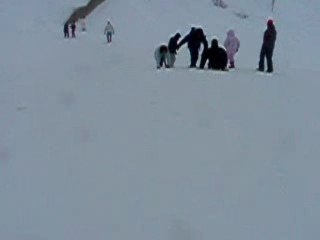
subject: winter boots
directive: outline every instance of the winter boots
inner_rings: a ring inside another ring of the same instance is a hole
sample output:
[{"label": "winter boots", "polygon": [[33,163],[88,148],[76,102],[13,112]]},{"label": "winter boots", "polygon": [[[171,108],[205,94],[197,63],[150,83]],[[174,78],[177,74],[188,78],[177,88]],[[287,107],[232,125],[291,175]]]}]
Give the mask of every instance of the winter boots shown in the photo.
[{"label": "winter boots", "polygon": [[230,69],[234,69],[235,68],[235,64],[234,61],[230,61],[229,68]]}]

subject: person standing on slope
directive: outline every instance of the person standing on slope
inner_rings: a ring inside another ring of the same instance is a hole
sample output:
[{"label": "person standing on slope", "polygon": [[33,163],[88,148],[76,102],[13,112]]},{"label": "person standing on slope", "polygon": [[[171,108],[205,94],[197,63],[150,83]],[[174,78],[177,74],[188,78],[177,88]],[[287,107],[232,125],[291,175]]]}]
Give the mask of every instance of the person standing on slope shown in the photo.
[{"label": "person standing on slope", "polygon": [[76,30],[76,25],[74,20],[71,24],[71,26],[72,38],[76,38],[75,32]]},{"label": "person standing on slope", "polygon": [[107,42],[110,43],[112,42],[112,36],[115,32],[113,27],[110,21],[108,19],[107,24],[105,28],[104,33],[107,37]]},{"label": "person standing on slope", "polygon": [[168,65],[167,63],[168,57],[168,47],[165,45],[163,44],[156,48],[154,55],[156,61],[156,65],[157,69],[160,69],[164,65],[167,69]]},{"label": "person standing on slope", "polygon": [[65,38],[69,38],[69,24],[67,21],[64,25],[64,36]]},{"label": "person standing on slope", "polygon": [[235,61],[234,57],[235,55],[238,51],[240,46],[240,42],[238,38],[236,36],[234,30],[233,31],[232,29],[227,32],[227,38],[225,39],[224,46],[226,49],[228,57],[229,64],[229,68],[235,68]]},{"label": "person standing on slope", "polygon": [[175,64],[176,57],[178,46],[178,41],[181,36],[181,34],[180,33],[176,33],[173,37],[170,38],[168,45],[168,52],[169,50],[168,57],[168,67],[170,68],[174,67],[174,62]]},{"label": "person standing on slope", "polygon": [[199,51],[202,43],[203,47],[203,54],[208,48],[208,43],[205,35],[202,28],[196,28],[192,27],[190,32],[180,41],[178,45],[178,49],[183,45],[186,43],[188,44],[188,48],[190,53],[190,68],[195,68],[199,55]]},{"label": "person standing on slope", "polygon": [[264,70],[264,60],[266,57],[267,61],[267,72],[272,74],[273,70],[273,62],[272,60],[275,43],[277,35],[277,31],[276,31],[274,23],[272,19],[267,20],[267,28],[264,33],[262,47],[261,46],[259,65],[257,70],[263,72]]}]

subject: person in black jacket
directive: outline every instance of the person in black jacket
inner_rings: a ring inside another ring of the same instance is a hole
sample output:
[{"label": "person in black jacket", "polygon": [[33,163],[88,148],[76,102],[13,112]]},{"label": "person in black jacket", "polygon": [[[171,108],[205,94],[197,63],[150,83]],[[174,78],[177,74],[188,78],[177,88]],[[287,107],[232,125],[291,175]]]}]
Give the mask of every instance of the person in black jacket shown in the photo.
[{"label": "person in black jacket", "polygon": [[76,25],[74,21],[71,23],[71,28],[72,38],[75,38],[76,37],[75,33],[76,29]]},{"label": "person in black jacket", "polygon": [[211,42],[211,47],[204,52],[202,56],[200,65],[200,69],[204,68],[207,61],[208,59],[208,67],[209,69],[227,71],[228,56],[226,51],[223,47],[219,47],[218,40],[214,38]]},{"label": "person in black jacket", "polygon": [[180,33],[176,33],[173,37],[170,38],[168,45],[168,51],[169,49],[168,58],[168,67],[170,68],[174,67],[175,59],[176,61],[176,56],[178,48],[178,40],[180,39],[181,35]]},{"label": "person in black jacket", "polygon": [[183,45],[186,43],[188,43],[188,47],[190,54],[190,67],[195,69],[197,61],[198,60],[199,52],[201,44],[203,45],[203,53],[207,50],[208,46],[208,43],[205,35],[202,28],[196,28],[192,27],[190,32],[180,41],[178,45],[178,49]]},{"label": "person in black jacket", "polygon": [[267,72],[272,74],[273,70],[273,62],[272,60],[273,52],[277,35],[277,31],[276,31],[274,23],[272,19],[267,20],[267,28],[264,33],[263,42],[260,53],[260,57],[259,66],[257,70],[263,72],[264,70],[264,60],[266,57],[267,61]]},{"label": "person in black jacket", "polygon": [[69,38],[69,24],[67,21],[64,25],[64,36],[65,38]]}]

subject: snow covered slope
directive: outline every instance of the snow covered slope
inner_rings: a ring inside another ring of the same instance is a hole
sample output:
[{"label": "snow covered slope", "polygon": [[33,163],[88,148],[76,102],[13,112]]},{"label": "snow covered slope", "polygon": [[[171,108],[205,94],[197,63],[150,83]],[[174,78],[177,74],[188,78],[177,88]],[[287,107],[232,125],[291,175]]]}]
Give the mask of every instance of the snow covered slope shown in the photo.
[{"label": "snow covered slope", "polygon": [[[253,239],[286,240],[316,239],[320,237],[318,225],[320,214],[319,166],[320,114],[318,106],[319,42],[318,25],[320,4],[315,0],[309,0],[307,5],[298,0],[277,1],[275,13],[271,14],[269,0],[228,0],[229,8],[225,10],[214,7],[210,0],[136,0],[132,1],[108,0],[87,19],[88,33],[78,33],[77,40],[63,40],[62,35],[62,24],[74,6],[82,5],[86,1],[74,0],[70,1],[2,0],[0,4],[1,53],[0,64],[0,240],[86,240],[115,239],[194,240],[203,239],[244,240]],[[175,69],[168,71],[156,71],[153,56],[154,48],[179,29],[185,35],[193,24],[203,26],[209,40],[213,35],[224,41],[226,31],[232,26],[240,37],[241,47],[237,60],[238,69],[234,72],[190,71],[187,67],[189,58],[187,48],[180,48]],[[257,75],[254,71],[256,66],[266,19],[273,14],[278,32],[278,39],[274,56],[275,72],[273,76]],[[107,18],[112,20],[116,33],[113,44],[108,47],[102,34]],[[250,18],[243,20],[233,14],[239,11],[247,12]]]}]

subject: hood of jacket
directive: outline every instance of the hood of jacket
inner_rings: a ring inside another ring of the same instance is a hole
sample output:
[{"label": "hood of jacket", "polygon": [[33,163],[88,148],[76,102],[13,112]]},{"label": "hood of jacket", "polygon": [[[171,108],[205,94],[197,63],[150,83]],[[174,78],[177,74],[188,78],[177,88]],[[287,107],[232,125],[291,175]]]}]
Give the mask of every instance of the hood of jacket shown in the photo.
[{"label": "hood of jacket", "polygon": [[213,39],[211,42],[211,49],[218,49],[219,45],[218,44],[218,40],[217,39]]},{"label": "hood of jacket", "polygon": [[174,38],[176,41],[180,39],[181,35],[180,33],[176,33],[174,36]]},{"label": "hood of jacket", "polygon": [[234,30],[230,29],[232,30],[230,30],[227,32],[227,36],[228,38],[232,38],[235,37],[235,33]]}]

